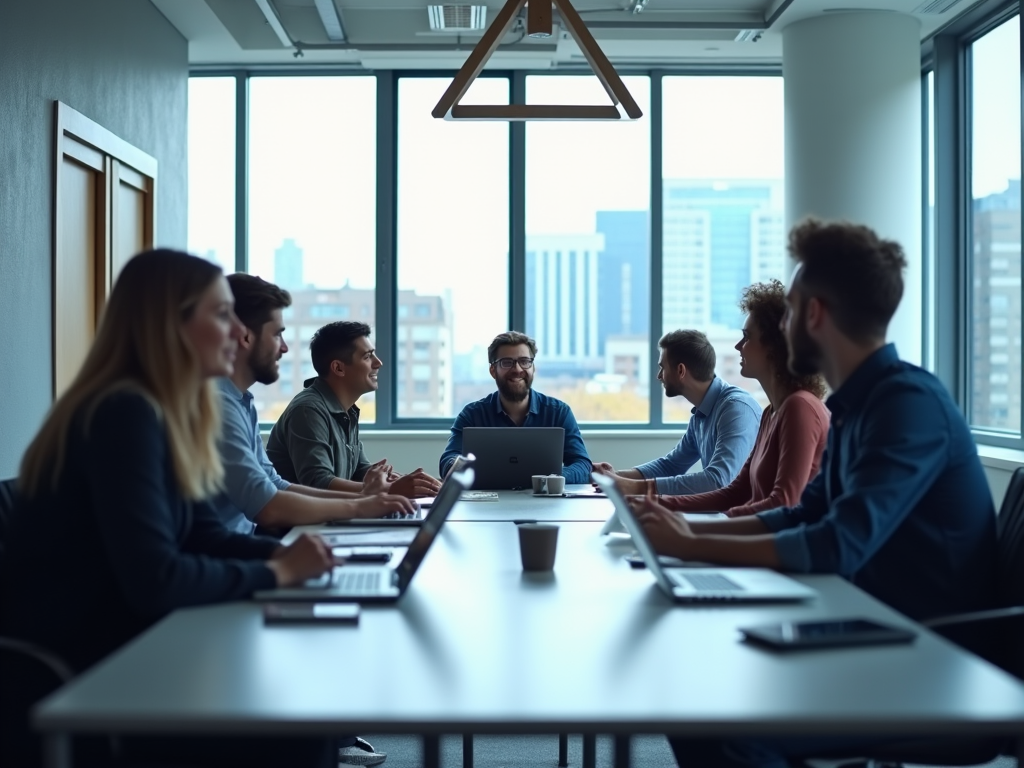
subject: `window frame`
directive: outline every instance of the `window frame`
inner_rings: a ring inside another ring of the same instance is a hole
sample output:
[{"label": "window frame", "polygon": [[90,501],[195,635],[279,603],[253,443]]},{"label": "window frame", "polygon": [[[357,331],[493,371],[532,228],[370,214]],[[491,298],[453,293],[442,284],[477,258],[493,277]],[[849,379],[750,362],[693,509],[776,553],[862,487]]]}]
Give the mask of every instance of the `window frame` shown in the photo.
[{"label": "window frame", "polygon": [[[369,70],[343,67],[249,69],[206,67],[191,70],[190,77],[234,77],[236,82],[236,161],[235,270],[245,272],[248,266],[249,140],[249,83],[253,77],[376,76],[377,86],[377,150],[375,345],[383,361],[396,361],[398,323],[397,310],[397,155],[398,81],[403,78],[454,77],[454,70]],[[782,65],[755,65],[666,67],[620,67],[619,74],[645,76],[651,80],[651,112],[644,116],[650,128],[650,339],[650,360],[657,361],[662,330],[662,270],[663,172],[663,78],[675,76],[698,77],[740,76],[782,77]],[[525,190],[526,186],[525,123],[512,122],[509,133],[509,328],[525,328],[526,308]],[[425,417],[397,416],[397,364],[385,365],[376,396],[376,422],[365,426],[365,431],[418,430],[449,430],[453,417]],[[647,422],[588,422],[583,426],[589,430],[664,432],[679,434],[686,424],[664,423],[661,384],[653,374],[649,378],[649,418]],[[512,101],[524,101],[527,76],[593,75],[586,67],[567,67],[556,70],[485,71],[480,77],[508,79]]]},{"label": "window frame", "polygon": [[[934,71],[935,230],[926,234],[927,239],[934,237],[934,260],[923,272],[934,280],[934,306],[925,305],[924,328],[935,328],[933,370],[953,396],[970,425],[972,387],[971,354],[973,212],[972,195],[972,106],[973,102],[970,46],[1000,25],[1020,15],[1020,3],[1001,0],[986,0],[925,41],[922,51],[922,85],[929,71]],[[1024,427],[1016,434],[970,426],[978,445],[1024,450]],[[928,180],[926,163],[922,191],[922,210],[926,213],[928,202]],[[927,164],[928,125],[926,118],[922,123],[924,160]],[[922,114],[927,118],[927,91],[922,88]],[[1022,54],[1021,82],[1024,89],[1024,58]],[[937,313],[936,307],[953,308],[947,312]],[[923,215],[923,226],[927,230],[927,216]],[[1022,381],[1021,402],[1024,403],[1024,385]],[[1024,133],[1022,129],[1021,142],[1024,149]]]}]

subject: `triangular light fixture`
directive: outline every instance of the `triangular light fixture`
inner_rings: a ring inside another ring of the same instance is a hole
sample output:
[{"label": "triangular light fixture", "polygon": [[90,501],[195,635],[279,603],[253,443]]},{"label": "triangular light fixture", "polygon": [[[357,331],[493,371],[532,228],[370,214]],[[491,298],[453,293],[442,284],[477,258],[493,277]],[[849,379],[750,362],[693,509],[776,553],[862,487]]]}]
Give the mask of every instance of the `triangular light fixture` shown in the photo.
[{"label": "triangular light fixture", "polygon": [[[432,117],[453,120],[504,121],[549,120],[555,121],[576,120],[636,120],[643,114],[607,57],[601,50],[569,0],[533,0],[527,6],[528,0],[508,0],[505,4],[470,55],[432,111]],[[552,4],[560,13],[564,25],[579,46],[595,75],[600,81],[611,100],[609,105],[538,105],[520,104],[498,105],[463,105],[459,103],[479,75],[524,6],[528,7],[527,32],[531,37],[543,37],[552,35]]]}]

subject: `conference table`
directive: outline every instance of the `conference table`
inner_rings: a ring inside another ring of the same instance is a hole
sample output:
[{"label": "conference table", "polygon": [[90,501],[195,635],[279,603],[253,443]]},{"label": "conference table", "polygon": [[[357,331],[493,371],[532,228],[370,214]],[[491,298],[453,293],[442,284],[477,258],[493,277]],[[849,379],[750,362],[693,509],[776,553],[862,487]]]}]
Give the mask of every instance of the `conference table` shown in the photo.
[{"label": "conference table", "polygon": [[[602,499],[531,499],[503,496],[496,502],[459,502],[403,598],[395,605],[364,606],[358,626],[264,627],[259,604],[242,602],[177,611],[39,704],[33,720],[46,739],[48,767],[71,765],[71,733],[275,735],[422,734],[425,768],[438,768],[442,734],[612,734],[616,768],[629,766],[631,733],[703,737],[906,735],[926,736],[993,735],[1024,737],[1024,684],[908,620],[837,576],[800,576],[818,595],[802,604],[676,606],[656,587],[650,573],[626,563],[631,544],[599,535],[611,503]],[[737,628],[780,621],[864,616],[917,630],[913,644],[788,653],[771,652],[742,641]],[[531,518],[561,519],[554,572],[529,574],[521,570],[516,524],[533,503]]]}]

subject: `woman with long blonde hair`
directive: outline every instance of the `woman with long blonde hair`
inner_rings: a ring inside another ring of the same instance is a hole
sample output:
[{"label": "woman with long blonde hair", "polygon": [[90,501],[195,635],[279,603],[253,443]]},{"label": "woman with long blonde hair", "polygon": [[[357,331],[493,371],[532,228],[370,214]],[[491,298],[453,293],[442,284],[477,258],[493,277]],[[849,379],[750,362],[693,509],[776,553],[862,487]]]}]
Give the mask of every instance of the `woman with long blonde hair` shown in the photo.
[{"label": "woman with long blonde hair", "polygon": [[[223,470],[217,450],[220,416],[211,378],[231,374],[241,326],[234,314],[231,291],[219,267],[185,253],[155,249],[127,262],[112,292],[81,370],[53,407],[24,456],[19,477],[19,499],[11,519],[0,575],[0,633],[39,645],[63,658],[76,671],[83,671],[176,608],[248,598],[255,590],[295,584],[324,573],[333,564],[330,552],[320,540],[305,536],[286,548],[274,540],[236,534],[224,528],[207,502],[221,486]],[[193,764],[312,764],[331,754],[329,745],[296,740],[248,739],[179,740],[161,757]],[[46,690],[29,673],[8,662],[0,671],[3,687],[3,764],[38,762],[38,747],[28,732],[27,706]],[[150,763],[153,742],[136,743]]]}]

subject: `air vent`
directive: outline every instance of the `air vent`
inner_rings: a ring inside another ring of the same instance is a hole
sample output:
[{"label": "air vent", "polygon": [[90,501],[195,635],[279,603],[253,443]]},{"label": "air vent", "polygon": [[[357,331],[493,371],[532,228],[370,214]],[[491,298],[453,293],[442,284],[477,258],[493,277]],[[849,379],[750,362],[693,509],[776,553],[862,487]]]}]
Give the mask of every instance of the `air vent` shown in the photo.
[{"label": "air vent", "polygon": [[483,5],[429,5],[428,10],[429,23],[432,31],[450,31],[459,32],[481,30],[486,28],[486,15],[487,7]]},{"label": "air vent", "polygon": [[734,38],[734,42],[756,42],[762,37],[763,30],[743,29],[737,32]]},{"label": "air vent", "polygon": [[962,0],[925,0],[911,12],[919,15],[940,15],[946,13],[962,2]]}]

